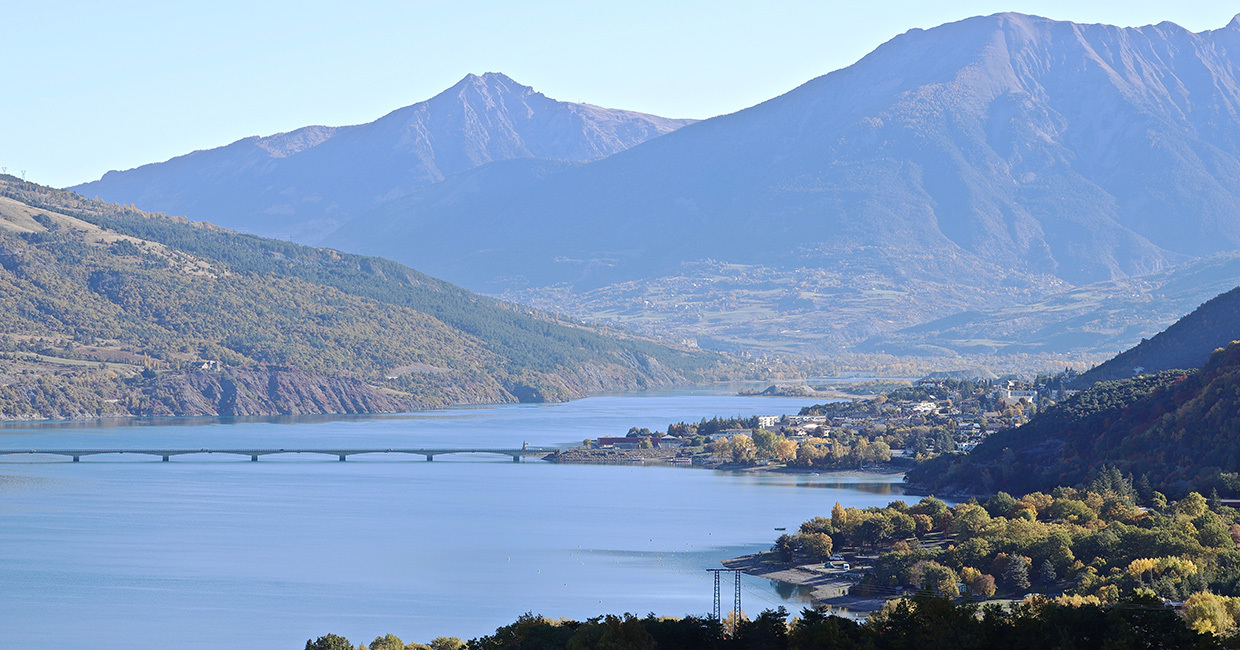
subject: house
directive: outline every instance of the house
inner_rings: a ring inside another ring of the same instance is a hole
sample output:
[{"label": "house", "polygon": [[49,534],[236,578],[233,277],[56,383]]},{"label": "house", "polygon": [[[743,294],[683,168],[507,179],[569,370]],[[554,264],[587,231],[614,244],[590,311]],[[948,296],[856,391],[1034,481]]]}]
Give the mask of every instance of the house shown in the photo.
[{"label": "house", "polygon": [[1038,396],[1037,391],[1018,390],[1008,389],[999,389],[999,402],[1006,406],[1010,406],[1019,403],[1022,399],[1030,403],[1036,403]]},{"label": "house", "polygon": [[773,429],[780,420],[779,416],[757,416],[757,428],[770,430]]}]

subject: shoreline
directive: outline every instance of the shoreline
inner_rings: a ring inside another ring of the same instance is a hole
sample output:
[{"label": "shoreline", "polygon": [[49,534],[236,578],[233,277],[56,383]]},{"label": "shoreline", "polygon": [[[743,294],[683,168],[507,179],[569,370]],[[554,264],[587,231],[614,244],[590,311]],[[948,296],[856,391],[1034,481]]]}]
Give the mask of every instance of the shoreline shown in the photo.
[{"label": "shoreline", "polygon": [[[549,400],[545,402],[522,402],[518,401],[500,402],[466,401],[393,410],[362,410],[335,412],[282,413],[278,412],[232,415],[195,413],[145,414],[123,413],[77,417],[30,418],[18,416],[0,416],[0,427],[9,424],[49,424],[111,422],[200,418],[218,420],[246,418],[311,417],[352,417],[409,415],[462,408],[486,408],[526,404],[560,404],[598,397],[637,396],[656,394],[661,392],[708,391],[723,396],[741,396],[729,388],[738,382],[727,380],[653,386],[638,390],[607,390],[593,391],[559,400]],[[393,391],[383,387],[383,391]]]},{"label": "shoreline", "polygon": [[889,463],[849,468],[813,468],[793,467],[781,464],[751,465],[741,465],[729,463],[672,462],[678,458],[688,461],[694,457],[678,456],[679,449],[617,449],[613,448],[597,449],[586,449],[578,446],[566,448],[543,457],[544,461],[569,464],[659,464],[746,473],[779,473],[805,475],[856,474],[887,476],[904,476],[909,468],[902,463]]},{"label": "shoreline", "polygon": [[809,589],[810,605],[814,607],[824,606],[841,615],[854,614],[869,614],[882,608],[888,598],[852,596],[847,593],[857,582],[848,572],[823,569],[821,563],[802,565],[768,562],[765,558],[770,552],[765,552],[728,559],[721,562],[724,567],[739,571],[749,576],[781,582],[802,589]]}]

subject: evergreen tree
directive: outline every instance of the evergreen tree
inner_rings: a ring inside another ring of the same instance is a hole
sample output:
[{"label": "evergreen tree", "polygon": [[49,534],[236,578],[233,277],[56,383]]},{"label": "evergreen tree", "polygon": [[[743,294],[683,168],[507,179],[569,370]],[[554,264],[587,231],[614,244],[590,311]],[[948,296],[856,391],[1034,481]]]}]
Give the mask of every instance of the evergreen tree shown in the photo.
[{"label": "evergreen tree", "polygon": [[1025,558],[1020,556],[1016,556],[1011,558],[1003,572],[1002,576],[1002,580],[1005,585],[1011,589],[1021,591],[1028,589],[1031,584],[1029,580],[1029,574],[1030,562]]},{"label": "evergreen tree", "polygon": [[1044,560],[1040,566],[1038,574],[1039,580],[1042,585],[1052,585],[1057,581],[1058,577],[1056,573],[1054,565],[1048,560]]}]

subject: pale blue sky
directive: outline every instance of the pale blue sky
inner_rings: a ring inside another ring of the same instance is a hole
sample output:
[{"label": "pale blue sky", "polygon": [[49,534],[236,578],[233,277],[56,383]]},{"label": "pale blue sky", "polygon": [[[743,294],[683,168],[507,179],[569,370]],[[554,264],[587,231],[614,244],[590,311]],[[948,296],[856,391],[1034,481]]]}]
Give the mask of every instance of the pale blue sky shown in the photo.
[{"label": "pale blue sky", "polygon": [[1171,20],[1197,32],[1226,25],[1240,5],[1220,2],[1013,0],[818,2],[664,1],[584,2],[579,0],[354,2],[183,2],[124,0],[110,3],[9,0],[0,37],[5,92],[0,103],[0,166],[38,182],[59,186],[95,179],[108,169],[123,169],[259,134],[270,134],[310,124],[340,125],[370,121],[395,108],[426,99],[472,72],[499,71],[554,98],[679,117],[703,118],[744,108],[853,62],[897,33],[981,14],[1015,10],[1059,19],[1133,26]]}]

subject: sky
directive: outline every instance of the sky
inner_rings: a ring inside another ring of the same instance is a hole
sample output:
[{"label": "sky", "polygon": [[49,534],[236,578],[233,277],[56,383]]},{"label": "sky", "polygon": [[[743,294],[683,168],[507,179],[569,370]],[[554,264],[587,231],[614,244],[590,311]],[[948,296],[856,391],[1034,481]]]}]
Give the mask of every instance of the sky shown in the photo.
[{"label": "sky", "polygon": [[740,1],[439,0],[383,2],[140,1],[98,2],[7,0],[0,37],[4,94],[0,94],[0,169],[57,188],[96,179],[108,170],[129,168],[254,135],[267,135],[313,124],[339,125],[369,122],[390,111],[429,98],[470,73],[500,72],[553,98],[677,117],[705,118],[746,108],[855,61],[898,33],[979,15],[1012,10],[1066,20],[1136,26],[1169,20],[1196,32],[1225,26],[1240,8],[1236,3],[1127,0],[994,0]]}]

